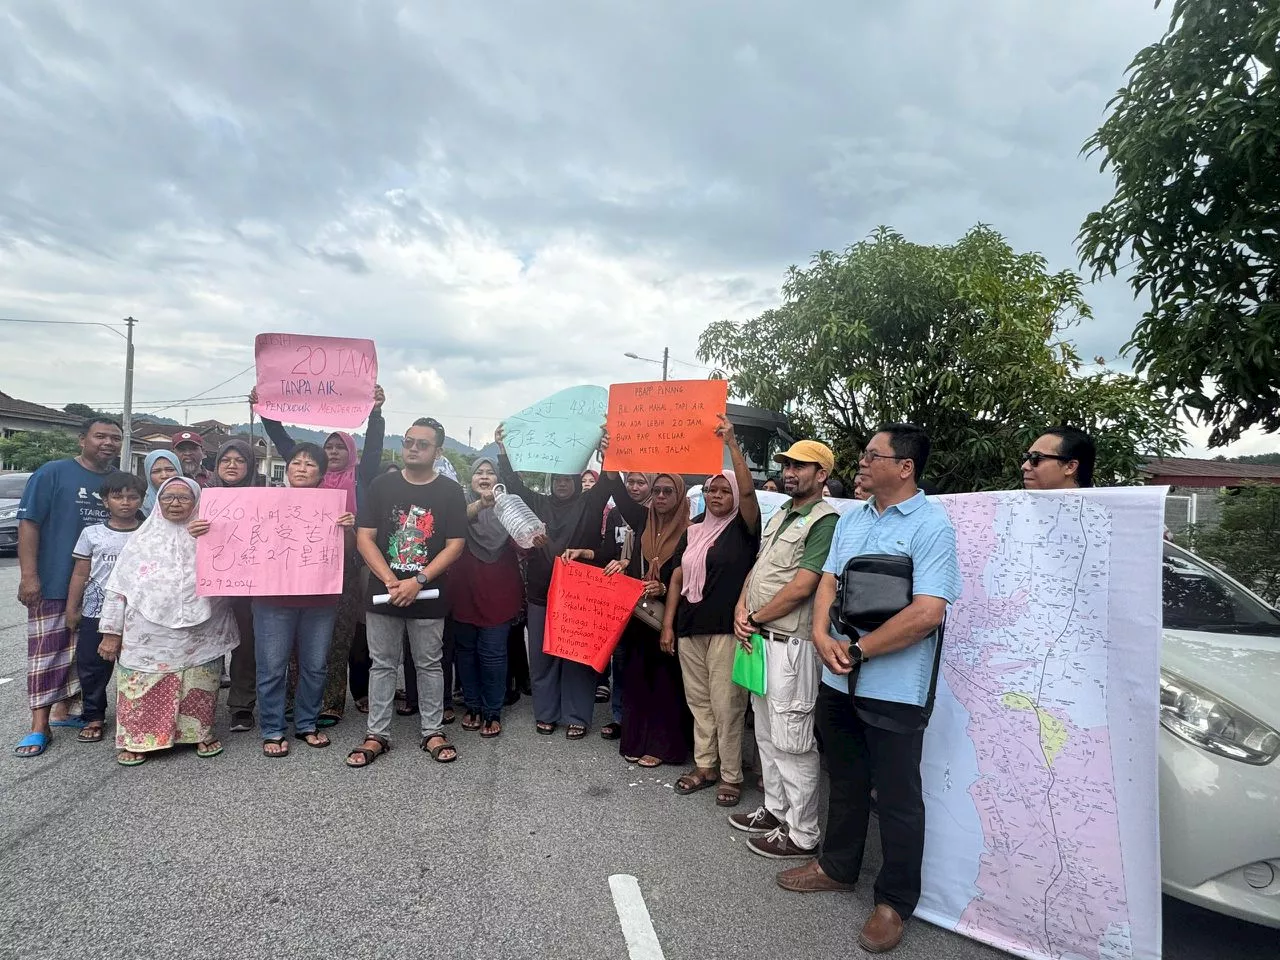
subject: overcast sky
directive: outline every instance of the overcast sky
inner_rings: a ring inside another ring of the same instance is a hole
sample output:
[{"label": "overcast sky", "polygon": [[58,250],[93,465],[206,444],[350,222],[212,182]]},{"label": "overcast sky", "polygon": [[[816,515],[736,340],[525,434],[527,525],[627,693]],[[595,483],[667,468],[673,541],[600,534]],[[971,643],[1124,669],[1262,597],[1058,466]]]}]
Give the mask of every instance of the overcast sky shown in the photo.
[{"label": "overcast sky", "polygon": [[[1073,240],[1083,217],[1109,196],[1110,181],[1078,153],[1135,53],[1162,33],[1168,10],[1132,0],[897,0],[893,3],[786,3],[562,0],[552,2],[107,4],[12,0],[0,15],[0,316],[48,320],[138,319],[136,397],[139,404],[247,393],[252,372],[209,390],[252,364],[253,335],[267,330],[375,338],[392,431],[427,413],[480,446],[501,417],[565,385],[656,378],[658,367],[622,357],[624,352],[694,361],[698,332],[712,319],[750,317],[777,303],[784,269],[823,248],[842,248],[884,222],[922,243],[952,242],[978,221],[991,223],[1021,249],[1041,250],[1055,268],[1074,267]],[[106,330],[1,324],[0,391],[38,402],[120,406],[123,345]],[[1075,332],[1082,354],[1114,357],[1141,312],[1122,282],[1090,287],[1096,319]],[[191,403],[167,410],[173,418],[244,420],[246,406]],[[1275,439],[1249,437],[1237,452],[1276,449]],[[705,376],[702,368],[673,363],[672,376]]]}]

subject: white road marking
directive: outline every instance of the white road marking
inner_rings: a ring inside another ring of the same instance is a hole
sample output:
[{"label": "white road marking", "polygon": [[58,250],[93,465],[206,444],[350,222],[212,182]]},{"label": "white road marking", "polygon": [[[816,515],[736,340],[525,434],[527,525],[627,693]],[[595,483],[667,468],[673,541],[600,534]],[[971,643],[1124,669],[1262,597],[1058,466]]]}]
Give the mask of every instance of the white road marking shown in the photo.
[{"label": "white road marking", "polygon": [[12,682],[14,678],[0,678],[0,685],[7,683]]},{"label": "white road marking", "polygon": [[627,946],[630,960],[666,960],[659,942],[637,880],[631,875],[611,875],[608,880]]}]

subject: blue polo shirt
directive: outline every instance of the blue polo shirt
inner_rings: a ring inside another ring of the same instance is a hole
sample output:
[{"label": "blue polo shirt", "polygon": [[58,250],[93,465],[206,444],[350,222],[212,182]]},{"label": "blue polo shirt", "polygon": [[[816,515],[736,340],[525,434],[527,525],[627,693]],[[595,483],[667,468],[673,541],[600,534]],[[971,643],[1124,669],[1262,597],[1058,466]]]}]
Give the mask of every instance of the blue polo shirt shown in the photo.
[{"label": "blue polo shirt", "polygon": [[49,462],[37,469],[26,484],[17,513],[18,518],[36,523],[41,528],[37,564],[42,598],[49,600],[66,600],[74,562],[72,554],[82,529],[93,524],[106,522],[110,515],[98,492],[107,474],[89,470],[73,458]]},{"label": "blue polo shirt", "polygon": [[[954,603],[960,597],[961,587],[954,530],[942,506],[928,501],[922,491],[912,497],[881,512],[872,497],[865,509],[849,511],[839,519],[824,570],[838,579],[850,558],[866,554],[893,554],[911,557],[913,564],[913,594],[932,596]],[[856,692],[857,697],[923,706],[927,698],[937,638],[935,634],[904,649],[869,660],[860,667]],[[822,682],[847,694],[848,677],[836,675],[823,666]],[[842,639],[834,627],[829,632],[833,638]]]}]

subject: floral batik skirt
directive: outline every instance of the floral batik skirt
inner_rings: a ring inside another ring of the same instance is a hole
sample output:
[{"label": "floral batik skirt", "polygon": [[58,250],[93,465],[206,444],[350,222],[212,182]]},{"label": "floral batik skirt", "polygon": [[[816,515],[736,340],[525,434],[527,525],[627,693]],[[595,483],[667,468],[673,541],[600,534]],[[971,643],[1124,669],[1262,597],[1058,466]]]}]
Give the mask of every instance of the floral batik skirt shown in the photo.
[{"label": "floral batik skirt", "polygon": [[205,664],[167,673],[142,672],[117,665],[116,748],[136,752],[150,752],[169,748],[176,744],[196,744],[211,740],[222,667],[222,657]]}]

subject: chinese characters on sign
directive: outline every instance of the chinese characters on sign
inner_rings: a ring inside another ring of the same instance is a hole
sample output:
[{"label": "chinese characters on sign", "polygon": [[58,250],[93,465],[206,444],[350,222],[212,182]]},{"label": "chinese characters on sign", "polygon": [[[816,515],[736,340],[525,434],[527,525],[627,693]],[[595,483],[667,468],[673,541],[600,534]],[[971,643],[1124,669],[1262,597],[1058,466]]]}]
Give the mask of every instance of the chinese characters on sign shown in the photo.
[{"label": "chinese characters on sign", "polygon": [[519,471],[537,471],[558,474],[576,474],[584,470],[601,439],[609,392],[600,386],[584,385],[562,390],[507,418],[504,424],[504,444],[513,468]]}]

